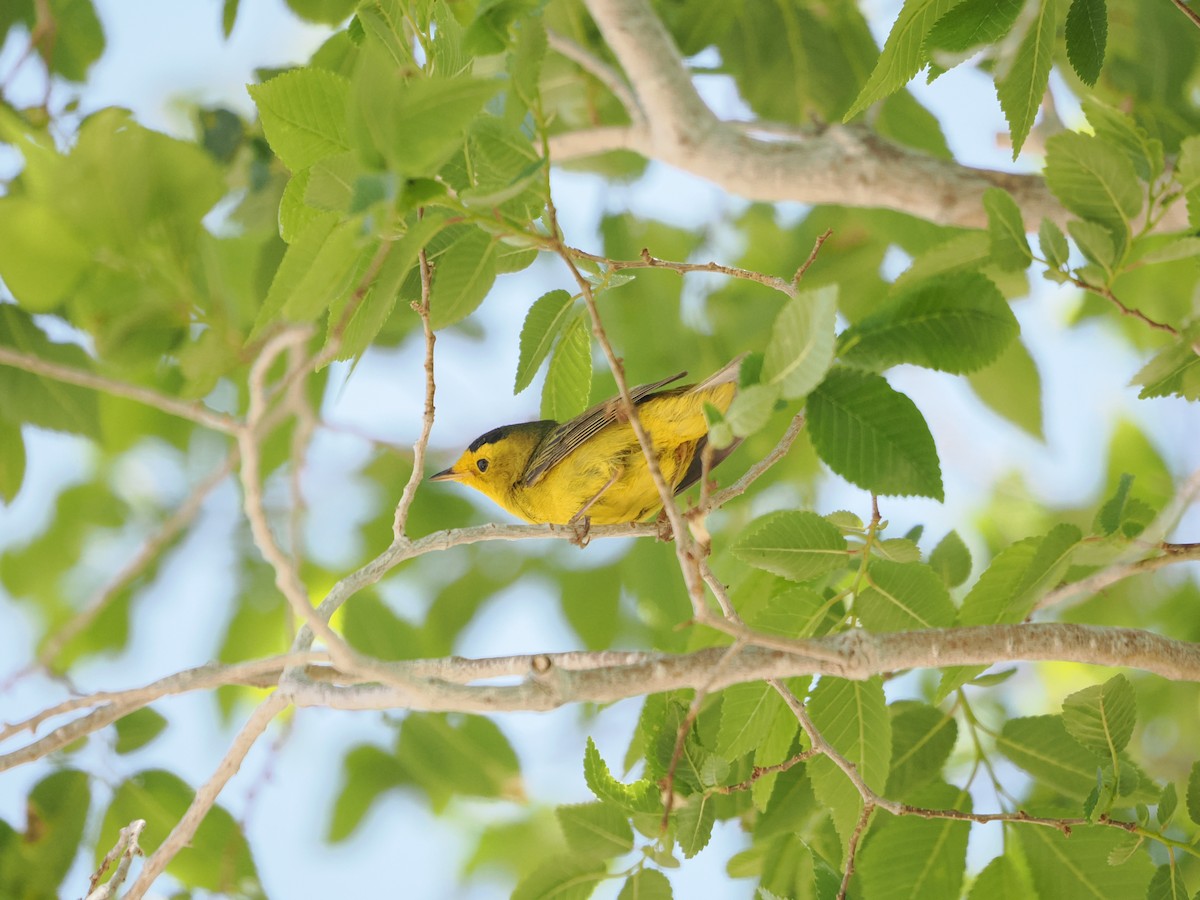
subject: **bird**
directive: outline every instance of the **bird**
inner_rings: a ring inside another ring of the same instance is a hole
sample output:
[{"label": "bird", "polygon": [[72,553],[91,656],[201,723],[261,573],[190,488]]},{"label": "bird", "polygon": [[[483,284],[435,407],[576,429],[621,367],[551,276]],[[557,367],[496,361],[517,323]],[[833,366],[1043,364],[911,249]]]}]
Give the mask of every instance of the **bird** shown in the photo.
[{"label": "bird", "polygon": [[[662,499],[652,479],[647,462],[618,396],[596,405],[564,423],[546,419],[492,428],[472,441],[454,464],[430,477],[432,481],[456,481],[481,492],[511,514],[530,523],[585,526],[639,522],[662,508]],[[663,477],[678,495],[702,476],[702,451],[709,437],[704,408],[708,403],[724,414],[735,396],[741,356],[700,383],[666,388],[686,375],[686,370],[629,391],[655,454]],[[736,447],[736,443],[710,452],[710,467],[725,459]]]}]

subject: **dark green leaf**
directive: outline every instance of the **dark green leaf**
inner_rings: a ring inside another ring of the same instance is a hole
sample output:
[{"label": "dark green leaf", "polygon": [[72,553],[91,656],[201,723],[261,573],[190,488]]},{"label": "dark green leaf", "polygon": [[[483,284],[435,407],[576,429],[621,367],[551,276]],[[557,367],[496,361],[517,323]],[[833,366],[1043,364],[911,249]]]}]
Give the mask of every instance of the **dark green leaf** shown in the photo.
[{"label": "dark green leaf", "polygon": [[854,609],[868,630],[881,632],[917,630],[949,626],[955,619],[955,609],[943,581],[933,569],[919,562],[901,563],[877,559],[872,560],[868,570],[866,586],[856,596]]},{"label": "dark green leaf", "polygon": [[1033,892],[1023,871],[1006,854],[992,859],[976,879],[967,900],[1009,900],[1016,897],[1033,897]]},{"label": "dark green leaf", "polygon": [[584,774],[588,787],[602,801],[614,804],[633,813],[652,813],[661,812],[661,798],[655,784],[646,778],[628,785],[621,783],[614,778],[591,738],[589,737],[585,751],[584,764]]},{"label": "dark green leaf", "polygon": [[703,850],[710,840],[715,819],[715,801],[713,795],[697,794],[689,798],[686,804],[676,811],[676,838],[685,857],[690,859]]},{"label": "dark green leaf", "polygon": [[543,387],[541,413],[543,418],[567,421],[585,410],[590,396],[592,373],[591,332],[584,317],[580,315],[567,326],[554,351]]},{"label": "dark green leaf", "polygon": [[1129,158],[1099,137],[1068,131],[1056,135],[1047,141],[1046,166],[1045,174],[1048,186],[1065,208],[1084,219],[1102,223],[1116,234],[1129,235],[1131,222],[1143,208],[1143,192]]},{"label": "dark green leaf", "polygon": [[[34,374],[8,365],[0,365],[0,418],[17,425],[25,423],[55,430],[77,433],[96,438],[100,437],[100,421],[95,391]],[[0,306],[0,345],[39,359],[87,372],[92,369],[92,360],[82,348],[74,344],[51,343],[28,314],[9,303]]]},{"label": "dark green leaf", "polygon": [[586,900],[605,876],[606,872],[603,862],[590,856],[565,856],[551,859],[541,865],[517,884],[511,896],[511,900]]},{"label": "dark green leaf", "polygon": [[844,332],[838,342],[838,355],[848,365],[877,371],[905,362],[955,373],[968,373],[979,369],[994,361],[1019,333],[1019,326],[1010,308],[992,281],[977,272],[959,272],[945,275],[925,282],[909,283],[886,305]]},{"label": "dark green leaf", "polygon": [[1113,851],[1126,842],[1126,836],[1119,830],[1099,825],[1073,826],[1069,837],[1052,828],[1016,829],[1038,897],[1050,898],[1087,897],[1097,900],[1124,900],[1144,896],[1153,872],[1153,865],[1148,854],[1137,854],[1120,866],[1109,866],[1108,861]]},{"label": "dark green leaf", "polygon": [[524,796],[517,757],[502,731],[489,719],[479,716],[467,716],[454,720],[439,714],[411,714],[404,721],[397,744],[396,759],[416,784],[427,793],[435,810],[441,810],[455,795],[516,799]]},{"label": "dark green leaf", "polygon": [[1061,230],[1054,222],[1047,218],[1043,218],[1039,230],[1039,244],[1042,255],[1051,267],[1062,267],[1067,263],[1069,255],[1069,248],[1066,239]]},{"label": "dark green leaf", "polygon": [[832,470],[858,486],[878,494],[907,496],[914,495],[943,499],[941,475],[936,448],[921,413],[908,397],[890,387],[885,379],[877,375],[835,367],[808,399],[809,434],[815,449]]},{"label": "dark green leaf", "polygon": [[263,128],[272,149],[290,170],[295,172],[308,167],[320,160],[351,149],[345,139],[345,120],[350,86],[346,79],[328,70],[310,67],[300,67],[281,74],[261,84],[248,86],[248,90],[258,109]]},{"label": "dark green leaf", "polygon": [[330,843],[338,843],[351,836],[360,825],[376,802],[389,790],[412,782],[412,777],[393,754],[375,746],[362,744],[349,749],[342,762],[342,781],[329,822],[326,838]]},{"label": "dark green leaf", "polygon": [[1094,788],[1100,761],[1098,757],[1074,740],[1068,732],[1062,717],[1045,715],[1007,720],[997,741],[997,749],[1049,789],[1053,790],[1072,800],[1082,801]]},{"label": "dark green leaf", "polygon": [[[873,830],[872,838],[863,848],[860,865],[865,896],[892,898],[910,897],[925,900],[958,900],[962,885],[970,826],[969,822],[944,819],[901,819],[883,823]],[[969,795],[948,785],[938,785],[925,791],[931,804],[943,808],[969,804]]]},{"label": "dark green leaf", "polygon": [[715,746],[716,753],[728,759],[735,759],[750,752],[760,745],[769,732],[777,714],[784,708],[783,702],[777,692],[763,681],[754,681],[730,686],[722,692],[721,715]]},{"label": "dark green leaf", "polygon": [[[32,787],[25,802],[27,830],[19,839],[19,850],[14,856],[20,860],[27,881],[20,886],[22,893],[13,896],[33,898],[61,896],[74,890],[69,886],[61,884],[77,854],[87,818],[90,801],[88,777],[82,772],[72,769],[63,769],[45,777]],[[7,873],[0,873],[0,886],[10,877]],[[0,833],[0,858],[4,857],[2,835]]]},{"label": "dark green leaf", "polygon": [[1085,84],[1093,86],[1099,76],[1104,59],[1107,36],[1107,12],[1105,0],[1072,0],[1066,19],[1065,37],[1068,58],[1073,69]]},{"label": "dark green leaf", "polygon": [[970,574],[972,564],[970,552],[957,531],[948,532],[930,554],[929,565],[943,580],[946,587],[952,588],[964,583]]},{"label": "dark green leaf", "polygon": [[907,799],[912,792],[939,778],[942,770],[954,746],[957,735],[957,724],[954,717],[926,704],[914,703],[907,705],[889,707],[892,714],[892,754],[886,796]]},{"label": "dark green leaf", "polygon": [[[187,887],[229,894],[245,892],[258,885],[258,878],[247,841],[231,815],[220,806],[213,806],[203,819],[191,840],[167,865],[166,872]],[[162,770],[147,770],[136,774],[117,786],[104,817],[94,857],[97,863],[116,842],[119,830],[137,818],[147,820],[139,843],[148,855],[159,847],[177,821],[184,815],[193,799],[193,790],[175,774]]]},{"label": "dark green leaf", "polygon": [[1058,20],[1059,0],[1036,0],[1036,6],[1007,73],[996,84],[998,98],[1010,129],[1014,160],[1016,159],[1030,131],[1045,94],[1053,61],[1053,52]]},{"label": "dark green leaf", "polygon": [[819,384],[833,361],[837,307],[837,287],[832,285],[813,290],[801,292],[787,303],[776,318],[764,355],[760,381],[778,386],[785,400],[805,397]]},{"label": "dark green leaf", "polygon": [[993,259],[1000,268],[1013,271],[1025,270],[1032,261],[1032,254],[1026,236],[1020,210],[1008,192],[998,188],[989,188],[983,194],[983,204],[988,217],[988,229]]},{"label": "dark green leaf", "polygon": [[1156,808],[1156,818],[1161,828],[1167,827],[1172,819],[1177,808],[1178,800],[1177,792],[1174,782],[1168,782],[1161,792]]},{"label": "dark green leaf", "polygon": [[606,803],[594,802],[590,803],[560,806],[555,810],[560,826],[570,848],[577,853],[604,859],[624,854],[633,849],[633,834],[626,814],[616,807]]},{"label": "dark green leaf", "polygon": [[742,560],[754,566],[795,581],[804,581],[832,571],[848,562],[848,553],[845,540],[837,528],[814,513],[806,511],[781,511],[759,518],[748,527],[733,546],[733,552]]},{"label": "dark green leaf", "polygon": [[1138,397],[1143,399],[1155,397],[1177,396],[1194,401],[1200,400],[1200,357],[1185,340],[1168,345],[1154,357],[1134,376],[1132,383],[1143,386]]},{"label": "dark green leaf", "polygon": [[619,895],[617,900],[672,900],[673,895],[670,883],[661,872],[651,869],[641,869],[627,879]]},{"label": "dark green leaf", "polygon": [[432,327],[439,329],[455,324],[470,315],[481,303],[491,288],[496,276],[496,258],[498,243],[479,229],[471,228],[448,248],[441,257],[433,279],[430,317]]},{"label": "dark green leaf", "polygon": [[1173,863],[1159,866],[1152,878],[1146,892],[1146,900],[1191,900],[1191,896],[1184,880],[1183,873],[1178,866]]},{"label": "dark green leaf", "polygon": [[1193,823],[1200,823],[1200,761],[1196,761],[1191,768],[1186,789],[1186,804],[1189,816]]},{"label": "dark green leaf", "polygon": [[117,720],[115,726],[117,737],[115,749],[118,754],[128,753],[147,744],[160,734],[167,724],[167,719],[149,707],[145,707]]},{"label": "dark green leaf", "polygon": [[23,482],[26,465],[26,454],[20,424],[0,418],[0,503],[9,504],[15,499]]},{"label": "dark green leaf", "polygon": [[1132,735],[1136,719],[1136,698],[1131,683],[1124,675],[1118,674],[1102,685],[1091,686],[1068,696],[1063,702],[1063,719],[1068,731],[1081,744],[1095,753],[1102,759],[1112,759],[1126,747]]},{"label": "dark green leaf", "polygon": [[873,103],[903,87],[920,69],[925,62],[922,46],[926,33],[954,4],[955,0],[906,0],[896,21],[893,25],[875,67],[866,83],[842,119],[848,121]]},{"label": "dark green leaf", "polygon": [[953,7],[935,22],[925,39],[925,54],[936,62],[940,56],[939,51],[947,51],[951,54],[962,54],[976,47],[997,42],[1011,30],[1024,4],[1021,0],[965,0]]},{"label": "dark green leaf", "polygon": [[520,354],[513,391],[516,395],[528,387],[541,364],[548,354],[553,343],[563,331],[569,319],[569,315],[575,299],[565,290],[554,290],[542,295],[530,308],[525,318],[520,337]]}]

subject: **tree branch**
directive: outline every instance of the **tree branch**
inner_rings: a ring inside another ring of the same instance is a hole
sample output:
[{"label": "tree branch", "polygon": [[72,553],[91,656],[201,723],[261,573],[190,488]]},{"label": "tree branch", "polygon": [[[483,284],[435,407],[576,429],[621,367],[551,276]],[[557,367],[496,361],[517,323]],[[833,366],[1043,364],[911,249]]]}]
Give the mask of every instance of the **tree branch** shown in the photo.
[{"label": "tree branch", "polygon": [[235,434],[240,425],[235,418],[215,411],[200,403],[184,401],[142,386],[122,381],[47,360],[0,345],[0,364],[59,381],[126,398],[169,414],[226,434]]},{"label": "tree branch", "polygon": [[[550,142],[551,158],[559,163],[614,149],[630,150],[704,178],[732,194],[767,202],[790,200],[812,204],[827,203],[860,207],[886,207],[941,224],[980,228],[987,224],[981,196],[990,187],[1002,187],[1014,197],[1026,222],[1039,222],[1043,216],[1064,225],[1067,216],[1040,176],[971,168],[892,144],[860,125],[830,125],[809,131],[797,131],[790,140],[774,133],[768,141],[756,137],[754,123],[719,121],[702,101],[668,32],[644,0],[587,0],[588,8],[624,71],[647,118],[646,127],[608,128],[558,135]],[[1164,227],[1186,227],[1185,211],[1175,208]]]}]

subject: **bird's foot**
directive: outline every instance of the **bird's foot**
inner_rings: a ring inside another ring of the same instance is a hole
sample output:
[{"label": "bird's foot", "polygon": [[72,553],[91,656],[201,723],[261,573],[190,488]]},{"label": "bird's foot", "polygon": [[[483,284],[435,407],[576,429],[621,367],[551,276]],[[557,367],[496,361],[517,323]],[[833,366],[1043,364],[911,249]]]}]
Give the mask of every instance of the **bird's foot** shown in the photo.
[{"label": "bird's foot", "polygon": [[590,517],[580,512],[566,523],[573,531],[573,537],[570,538],[570,542],[582,549],[587,546],[590,541],[590,534],[591,522]]}]

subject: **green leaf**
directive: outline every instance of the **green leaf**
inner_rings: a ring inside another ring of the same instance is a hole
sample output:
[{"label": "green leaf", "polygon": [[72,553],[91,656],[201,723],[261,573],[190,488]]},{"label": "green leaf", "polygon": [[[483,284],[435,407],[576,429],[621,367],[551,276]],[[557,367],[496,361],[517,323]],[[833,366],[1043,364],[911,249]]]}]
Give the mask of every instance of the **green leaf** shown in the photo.
[{"label": "green leaf", "polygon": [[287,0],[288,7],[299,17],[311,22],[332,25],[340,24],[356,10],[357,0]]},{"label": "green leaf", "polygon": [[1067,264],[1069,256],[1069,248],[1066,238],[1057,224],[1047,218],[1043,218],[1039,230],[1039,245],[1042,255],[1050,266],[1058,268]]},{"label": "green leaf", "polygon": [[0,417],[0,503],[9,504],[15,499],[23,482],[26,466],[26,453],[20,425]]},{"label": "green leaf", "polygon": [[1132,735],[1136,719],[1136,698],[1132,685],[1124,675],[1118,674],[1102,685],[1091,686],[1068,696],[1063,702],[1063,719],[1068,731],[1078,742],[1104,759],[1113,758],[1126,747]]},{"label": "green leaf", "polygon": [[954,4],[956,0],[906,0],[896,21],[893,25],[877,63],[866,83],[842,119],[846,122],[875,102],[903,87],[919,71],[926,61],[922,46],[926,33]]},{"label": "green leaf", "polygon": [[1011,30],[1024,4],[1022,0],[964,0],[953,7],[935,22],[925,39],[924,45],[925,55],[939,62],[939,51],[947,51],[951,54],[962,54],[976,47],[997,42]]},{"label": "green leaf", "polygon": [[0,821],[0,857],[7,864],[20,862],[21,873],[0,872],[0,886],[14,878],[21,891],[11,896],[32,898],[62,896],[61,889],[70,894],[70,889],[62,884],[78,851],[87,818],[90,801],[89,779],[84,773],[73,769],[62,769],[43,778],[33,786],[25,800],[27,831],[16,839],[20,848],[7,860],[4,852],[3,829],[7,827]]},{"label": "green leaf", "polygon": [[1085,748],[1071,737],[1061,716],[1044,715],[1006,720],[996,746],[1007,758],[1037,779],[1047,788],[1073,800],[1082,801],[1094,789],[1099,761],[1096,755]]},{"label": "green leaf", "polygon": [[[776,385],[754,384],[739,389],[724,417],[734,436],[743,437],[756,433],[766,425],[780,398],[780,390]],[[714,439],[710,433],[710,441]]]},{"label": "green leaf", "polygon": [[[945,819],[919,819],[907,818],[882,822],[879,828],[872,828],[872,839],[863,847],[860,865],[864,895],[885,900],[916,898],[923,900],[959,900],[963,878],[970,822]],[[934,806],[953,807],[956,801],[969,803],[969,795],[947,785],[940,785],[926,791]]]},{"label": "green leaf", "polygon": [[[257,874],[247,841],[231,815],[222,807],[214,806],[207,813],[190,841],[168,863],[166,872],[186,887],[227,894],[244,894],[259,887]],[[177,776],[164,770],[145,770],[132,776],[117,786],[105,815],[95,847],[96,864],[116,842],[119,830],[137,818],[147,820],[139,843],[147,855],[157,849],[174,825],[184,815],[193,799],[194,791]]]},{"label": "green leaf", "polygon": [[987,263],[991,254],[990,238],[982,231],[973,230],[960,233],[938,243],[917,255],[909,267],[894,282],[891,291],[896,294],[918,284],[929,281],[938,276],[963,270],[974,272]]},{"label": "green leaf", "polygon": [[983,194],[983,204],[988,217],[988,229],[993,259],[1000,268],[1009,271],[1021,271],[1028,267],[1032,260],[1032,254],[1026,236],[1020,210],[1008,192],[999,188],[988,188]]},{"label": "green leaf", "polygon": [[[362,254],[360,242],[362,228],[358,221],[341,221],[331,230],[304,271],[302,284],[295,285],[283,300],[282,314],[291,321],[298,322],[312,321],[323,314],[337,298],[350,289],[352,280],[359,265]],[[268,304],[272,300],[269,293]]]},{"label": "green leaf", "polygon": [[71,222],[48,204],[20,196],[0,197],[0,244],[5,250],[0,256],[0,275],[20,306],[33,313],[50,311],[66,300],[70,291],[93,262],[93,251],[74,231]]},{"label": "green leaf", "polygon": [[346,110],[349,98],[349,82],[341,76],[322,68],[301,67],[282,73],[259,85],[249,85],[248,90],[258,109],[264,131],[273,151],[291,171],[295,172],[308,167],[320,160],[351,149],[345,138]]},{"label": "green leaf", "polygon": [[672,900],[673,895],[670,883],[664,874],[654,869],[641,869],[627,879],[618,896],[618,900]]},{"label": "green leaf", "polygon": [[997,360],[988,366],[969,375],[969,384],[977,396],[992,410],[1038,439],[1043,438],[1041,381],[1036,364],[1022,341],[1014,339]]},{"label": "green leaf", "polygon": [[957,738],[957,724],[954,717],[926,704],[925,703],[894,704],[890,707],[892,727],[892,753],[886,795],[893,798],[907,798],[916,790],[939,778],[943,767],[948,759]]},{"label": "green leaf", "polygon": [[1162,864],[1156,871],[1152,877],[1145,896],[1149,900],[1191,900],[1191,895],[1183,878],[1183,873],[1176,864]]},{"label": "green leaf", "polygon": [[803,291],[785,305],[776,318],[765,350],[761,378],[762,382],[779,386],[784,399],[797,399],[808,395],[822,380],[833,361],[838,290],[835,284],[813,290]]},{"label": "green leaf", "polygon": [[1117,235],[1129,236],[1131,222],[1142,210],[1143,192],[1128,156],[1098,137],[1069,131],[1055,135],[1047,141],[1045,176],[1049,187],[1065,208],[1084,219],[1102,223]]},{"label": "green leaf", "polygon": [[809,435],[818,454],[835,472],[857,486],[881,495],[925,496],[943,500],[943,490],[936,448],[921,413],[907,396],[894,390],[882,376],[835,367],[807,400]]},{"label": "green leaf", "polygon": [[604,879],[606,872],[603,862],[588,856],[553,857],[517,883],[510,900],[587,900],[599,882]]},{"label": "green leaf", "polygon": [[[249,338],[254,339],[275,322],[285,305],[308,288],[308,274],[318,254],[337,226],[338,219],[335,214],[326,212],[318,215],[307,222],[286,251],[275,272],[265,299],[259,311]],[[329,284],[325,283],[325,296],[329,291]]]},{"label": "green leaf", "polygon": [[358,593],[355,603],[346,605],[341,612],[340,630],[347,643],[357,651],[371,658],[389,661],[415,658],[422,652],[421,632],[415,626],[400,617],[374,592],[369,590]]},{"label": "green leaf", "polygon": [[795,581],[806,581],[834,570],[848,563],[848,552],[845,539],[837,528],[813,512],[791,510],[771,513],[752,522],[733,545],[732,550],[739,559],[756,567]]},{"label": "green leaf", "polygon": [[463,143],[465,131],[485,105],[503,86],[503,80],[463,76],[432,78],[416,78],[397,83],[394,77],[382,82],[378,81],[379,72],[372,66],[363,66],[354,77],[354,95],[358,103],[354,120],[369,133],[375,149],[389,164],[392,169],[406,177],[432,177]]},{"label": "green leaf", "polygon": [[1013,160],[1017,158],[1031,128],[1046,91],[1053,60],[1053,52],[1058,20],[1058,0],[1036,0],[1036,8],[1030,19],[1007,74],[996,82],[997,95],[1010,128],[1013,150]]},{"label": "green leaf", "polygon": [[1190,236],[1161,236],[1155,235],[1154,238],[1163,237],[1167,239],[1145,253],[1137,253],[1141,248],[1147,245],[1147,240],[1139,240],[1135,245],[1134,249],[1137,254],[1137,261],[1146,264],[1151,264],[1176,261],[1175,260],[1200,258],[1200,237]]},{"label": "green leaf", "polygon": [[1109,144],[1119,147],[1129,159],[1140,179],[1147,182],[1155,180],[1163,173],[1164,163],[1162,141],[1152,137],[1128,115],[1102,103],[1093,97],[1083,100],[1082,107],[1088,121],[1097,136]]},{"label": "green leaf", "polygon": [[433,278],[430,314],[431,325],[435,329],[441,329],[458,322],[470,315],[482,302],[495,280],[498,243],[478,228],[471,228],[442,254]]},{"label": "green leaf", "polygon": [[1081,251],[1088,260],[1098,266],[1106,273],[1111,273],[1117,261],[1118,247],[1118,239],[1111,228],[1106,225],[1092,221],[1070,220],[1068,224],[1068,230]]},{"label": "green leaf", "polygon": [[798,638],[827,633],[840,624],[840,616],[833,612],[831,603],[820,593],[807,586],[794,585],[772,596],[765,608],[749,613],[746,620],[756,629],[786,637]]},{"label": "green leaf", "polygon": [[929,565],[942,579],[947,588],[952,588],[964,583],[970,574],[972,564],[970,552],[957,531],[951,530],[943,538],[930,554]]},{"label": "green leaf", "polygon": [[565,328],[575,300],[566,290],[555,290],[542,295],[530,308],[526,315],[520,336],[520,354],[513,391],[515,396],[528,387],[554,342]]},{"label": "green leaf", "polygon": [[[887,711],[881,680],[877,676],[861,682],[824,676],[806,704],[814,725],[839,752],[857,767],[859,773],[871,788],[882,793],[886,783],[891,753],[891,724]],[[855,826],[861,809],[861,796],[843,772],[824,755],[812,759],[806,767],[819,803],[830,811],[838,833],[844,844]]]},{"label": "green leaf", "polygon": [[1135,477],[1127,473],[1121,473],[1118,486],[1114,494],[1098,511],[1093,528],[1101,534],[1111,535],[1119,528],[1123,518],[1123,513],[1129,497],[1129,491]]},{"label": "green leaf", "polygon": [[871,561],[867,574],[867,586],[856,595],[854,609],[868,630],[879,632],[917,630],[949,626],[955,620],[955,609],[943,581],[933,569],[921,563],[901,563],[876,559]]},{"label": "green leaf", "polygon": [[375,804],[387,791],[411,783],[412,777],[393,754],[373,745],[362,744],[351,748],[343,758],[341,784],[329,822],[326,840],[332,843],[344,841],[355,832]]},{"label": "green leaf", "polygon": [[1067,16],[1065,32],[1067,54],[1070,64],[1082,81],[1089,86],[1094,86],[1099,76],[1104,60],[1107,35],[1107,12],[1105,0],[1072,0]]},{"label": "green leaf", "polygon": [[413,713],[403,721],[396,747],[396,759],[416,784],[427,794],[434,809],[441,811],[454,796],[519,799],[524,796],[517,757],[506,737],[495,723],[483,716],[466,716],[452,720],[445,715],[428,713]]},{"label": "green leaf", "polygon": [[549,366],[543,388],[541,411],[543,418],[566,421],[582,412],[587,406],[590,395],[592,374],[591,333],[585,317],[579,316],[568,325],[556,347]]},{"label": "green leaf", "polygon": [[225,39],[228,40],[236,22],[239,4],[239,0],[224,0],[222,7],[222,32]]},{"label": "green leaf", "polygon": [[721,716],[714,749],[719,756],[732,760],[738,758],[756,749],[767,736],[777,715],[784,709],[783,701],[775,690],[763,681],[734,684],[722,691]]},{"label": "green leaf", "polygon": [[1185,339],[1168,346],[1151,359],[1132,379],[1133,384],[1143,386],[1138,396],[1142,399],[1167,396],[1177,396],[1194,401],[1200,400],[1200,357]]},{"label": "green leaf", "polygon": [[[0,418],[14,424],[27,424],[100,438],[100,425],[97,398],[94,391],[30,373],[9,365],[0,365]],[[28,314],[11,304],[0,304],[0,345],[40,359],[88,372],[92,370],[92,360],[82,348],[74,344],[51,342]]]},{"label": "green leaf", "polygon": [[167,719],[149,707],[145,707],[116,720],[115,727],[117,737],[115,749],[118,754],[129,753],[149,743],[160,734],[167,724]]},{"label": "green leaf", "polygon": [[1108,860],[1113,851],[1125,843],[1126,837],[1120,830],[1098,825],[1073,826],[1069,837],[1052,828],[1019,828],[1014,832],[1019,838],[1037,896],[1048,898],[1094,898],[1098,900],[1125,900],[1136,897],[1144,897],[1153,872],[1153,865],[1148,854],[1137,854],[1122,865],[1110,867]]},{"label": "green leaf", "polygon": [[598,802],[560,806],[555,810],[560,826],[570,848],[577,853],[604,859],[625,854],[633,849],[633,833],[625,813],[610,804]]},{"label": "green leaf", "polygon": [[1193,823],[1200,823],[1200,761],[1196,761],[1191,768],[1186,789],[1186,804],[1189,816]]},{"label": "green leaf", "polygon": [[1181,142],[1179,155],[1175,167],[1175,177],[1186,200],[1190,227],[1194,229],[1200,228],[1200,135],[1191,135]]},{"label": "green leaf", "polygon": [[661,813],[662,803],[657,786],[651,780],[643,779],[628,785],[621,783],[614,778],[590,736],[585,749],[584,774],[586,783],[595,796],[602,801],[614,804],[633,813]]},{"label": "green leaf", "polygon": [[676,838],[685,857],[690,859],[703,850],[710,840],[715,819],[715,801],[713,796],[708,794],[697,794],[687,799],[687,803],[676,811]]},{"label": "green leaf", "polygon": [[1156,807],[1156,818],[1161,828],[1166,828],[1173,817],[1178,805],[1177,791],[1174,782],[1168,782],[1163,789]]},{"label": "green leaf", "polygon": [[878,311],[845,331],[839,338],[838,353],[843,362],[855,367],[878,371],[906,362],[953,373],[966,373],[978,370],[997,359],[1019,332],[1019,326],[1010,308],[992,281],[978,272],[959,272],[945,275],[929,281],[910,283]]},{"label": "green leaf", "polygon": [[975,880],[967,900],[1010,900],[1017,897],[1033,897],[1033,892],[1023,871],[1006,854],[992,859]]}]

